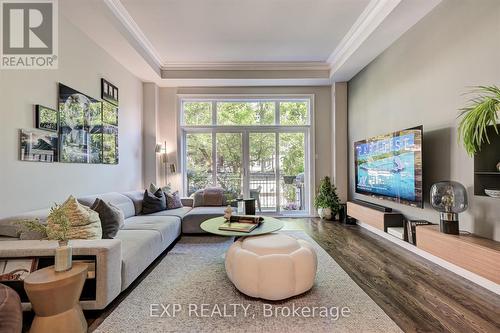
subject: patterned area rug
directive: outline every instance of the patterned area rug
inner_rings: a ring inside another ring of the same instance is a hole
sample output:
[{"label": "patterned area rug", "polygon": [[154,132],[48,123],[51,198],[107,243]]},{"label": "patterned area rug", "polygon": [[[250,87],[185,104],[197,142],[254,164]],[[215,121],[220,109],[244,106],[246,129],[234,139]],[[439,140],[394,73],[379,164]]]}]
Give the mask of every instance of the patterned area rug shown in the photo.
[{"label": "patterned area rug", "polygon": [[233,241],[229,238],[205,236],[184,236],[149,275],[134,289],[104,321],[95,332],[229,332],[402,332],[399,328],[383,311],[342,269],[318,244],[302,231],[284,231],[286,233],[309,242],[315,247],[318,257],[318,268],[315,285],[310,291],[290,299],[278,302],[270,302],[248,297],[240,293],[226,277],[224,265],[224,254]]}]

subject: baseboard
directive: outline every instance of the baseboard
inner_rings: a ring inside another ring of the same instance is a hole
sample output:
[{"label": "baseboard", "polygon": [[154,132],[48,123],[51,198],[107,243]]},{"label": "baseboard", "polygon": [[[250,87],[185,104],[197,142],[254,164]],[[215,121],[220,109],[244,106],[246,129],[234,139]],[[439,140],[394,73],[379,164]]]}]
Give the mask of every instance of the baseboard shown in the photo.
[{"label": "baseboard", "polygon": [[474,273],[464,269],[418,248],[410,243],[406,242],[363,222],[358,221],[358,225],[400,246],[454,273],[486,289],[496,294],[500,295],[500,285],[494,282],[484,278]]}]

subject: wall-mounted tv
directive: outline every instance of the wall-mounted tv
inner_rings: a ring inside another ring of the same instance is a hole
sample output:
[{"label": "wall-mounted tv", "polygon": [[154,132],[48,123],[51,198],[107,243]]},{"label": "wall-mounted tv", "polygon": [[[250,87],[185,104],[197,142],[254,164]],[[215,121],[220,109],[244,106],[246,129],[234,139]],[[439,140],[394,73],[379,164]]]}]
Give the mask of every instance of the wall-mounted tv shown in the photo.
[{"label": "wall-mounted tv", "polygon": [[356,142],[354,146],[355,162],[356,193],[363,194],[412,206],[423,208],[422,155],[423,125],[412,128],[374,137]]}]

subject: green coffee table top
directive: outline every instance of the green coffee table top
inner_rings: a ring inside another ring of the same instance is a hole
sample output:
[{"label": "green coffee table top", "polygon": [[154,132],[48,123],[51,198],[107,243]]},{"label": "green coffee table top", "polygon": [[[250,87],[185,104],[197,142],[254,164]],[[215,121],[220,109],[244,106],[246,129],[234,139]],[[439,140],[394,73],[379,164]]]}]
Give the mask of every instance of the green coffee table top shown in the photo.
[{"label": "green coffee table top", "polygon": [[222,236],[254,236],[269,233],[280,230],[284,226],[283,222],[277,219],[270,217],[264,217],[264,220],[260,226],[256,228],[252,231],[248,233],[244,232],[240,232],[220,230],[218,228],[221,224],[225,222],[224,217],[217,217],[205,221],[199,226],[206,232]]}]

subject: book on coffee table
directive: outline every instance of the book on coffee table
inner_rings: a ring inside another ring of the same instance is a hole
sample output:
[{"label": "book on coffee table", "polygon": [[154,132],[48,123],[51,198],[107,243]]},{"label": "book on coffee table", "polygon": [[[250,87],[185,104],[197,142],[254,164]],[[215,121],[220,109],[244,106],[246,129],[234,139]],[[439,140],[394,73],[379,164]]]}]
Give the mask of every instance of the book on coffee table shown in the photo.
[{"label": "book on coffee table", "polygon": [[260,224],[255,223],[235,222],[226,222],[222,224],[217,228],[220,230],[230,231],[243,232],[249,233],[250,232],[259,226]]}]

